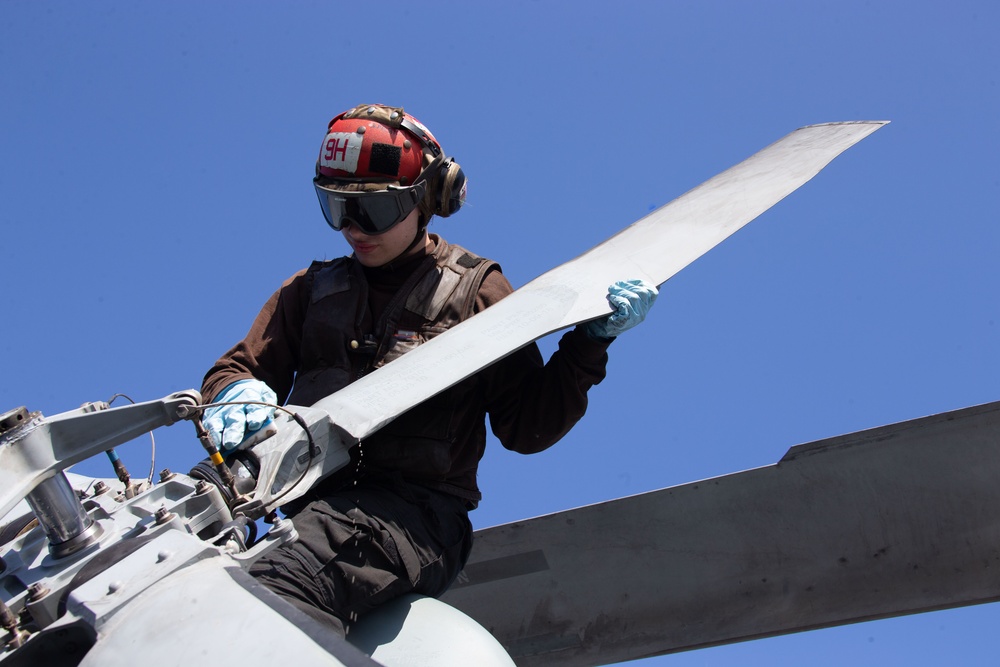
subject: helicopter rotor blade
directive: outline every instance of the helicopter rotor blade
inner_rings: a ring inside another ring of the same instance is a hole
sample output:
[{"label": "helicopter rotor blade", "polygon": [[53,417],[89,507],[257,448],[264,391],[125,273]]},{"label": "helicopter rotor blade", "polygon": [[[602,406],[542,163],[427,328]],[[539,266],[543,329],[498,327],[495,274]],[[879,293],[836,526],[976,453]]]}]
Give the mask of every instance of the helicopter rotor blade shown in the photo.
[{"label": "helicopter rotor blade", "polygon": [[477,531],[469,564],[442,600],[465,612],[493,633],[520,666],[587,667],[813,629],[999,600],[1000,584],[996,572],[1000,550],[1000,401],[793,447],[778,464]]}]

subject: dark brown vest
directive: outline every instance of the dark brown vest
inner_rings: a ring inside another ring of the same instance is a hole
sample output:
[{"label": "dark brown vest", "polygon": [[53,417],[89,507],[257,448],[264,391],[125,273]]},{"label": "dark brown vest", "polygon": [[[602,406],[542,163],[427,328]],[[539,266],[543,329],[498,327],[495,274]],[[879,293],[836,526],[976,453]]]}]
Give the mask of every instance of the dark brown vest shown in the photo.
[{"label": "dark brown vest", "polygon": [[[473,315],[477,295],[487,272],[497,264],[474,255],[462,248],[439,240],[436,249],[411,274],[390,301],[378,322],[373,322],[368,306],[368,284],[361,266],[349,257],[326,262],[314,262],[305,276],[311,283],[311,295],[303,326],[299,370],[288,402],[295,405],[310,405]],[[367,469],[399,472],[403,477],[475,501],[480,498],[474,475],[485,444],[485,409],[479,397],[475,375],[398,417],[361,445],[363,461]]]}]

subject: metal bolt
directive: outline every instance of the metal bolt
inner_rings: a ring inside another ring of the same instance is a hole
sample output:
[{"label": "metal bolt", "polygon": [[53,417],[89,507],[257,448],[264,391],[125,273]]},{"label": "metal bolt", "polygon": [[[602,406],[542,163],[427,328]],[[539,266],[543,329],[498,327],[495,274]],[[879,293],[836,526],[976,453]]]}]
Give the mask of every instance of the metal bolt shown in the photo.
[{"label": "metal bolt", "polygon": [[14,631],[17,627],[17,618],[3,601],[0,599],[0,626],[9,631]]},{"label": "metal bolt", "polygon": [[196,489],[196,494],[200,495],[205,493],[210,490],[210,485],[204,480],[199,480],[196,484],[195,491]]},{"label": "metal bolt", "polygon": [[104,494],[109,490],[109,486],[105,482],[101,481],[97,481],[93,488],[94,496],[98,496]]},{"label": "metal bolt", "polygon": [[9,636],[5,643],[5,648],[10,649],[16,649],[23,646],[28,637],[28,633],[20,628],[18,619],[3,600],[0,598],[0,626],[8,632]]},{"label": "metal bolt", "polygon": [[165,506],[162,506],[154,512],[154,518],[156,525],[161,525],[168,522],[173,518],[173,514],[168,511]]},{"label": "metal bolt", "polygon": [[28,589],[28,602],[36,602],[50,593],[50,589],[41,582],[37,582],[30,585]]},{"label": "metal bolt", "polygon": [[160,478],[161,482],[167,481],[175,475],[168,468],[164,468],[160,473]]}]

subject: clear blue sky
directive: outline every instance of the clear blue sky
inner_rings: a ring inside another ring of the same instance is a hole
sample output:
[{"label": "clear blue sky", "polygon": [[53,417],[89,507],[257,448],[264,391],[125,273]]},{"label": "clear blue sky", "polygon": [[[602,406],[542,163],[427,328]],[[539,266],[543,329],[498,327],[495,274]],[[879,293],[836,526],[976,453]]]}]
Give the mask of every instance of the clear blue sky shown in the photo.
[{"label": "clear blue sky", "polygon": [[[43,2],[7,0],[0,7],[0,282],[5,296],[0,411],[21,405],[51,415],[121,392],[143,401],[199,385],[205,369],[244,333],[260,306],[282,280],[314,259],[340,256],[347,247],[323,222],[309,179],[328,118],[350,106],[373,101],[403,106],[427,124],[470,177],[468,207],[431,230],[500,262],[515,287],[600,242],[629,223],[801,125],[837,120],[888,119],[893,123],[852,149],[806,186],[667,283],[647,323],[613,344],[608,379],[593,391],[589,415],[570,435],[550,451],[526,459],[492,444],[480,472],[486,500],[472,518],[481,527],[773,463],[794,444],[999,399],[1000,95],[1000,6],[992,2],[576,2],[261,2]],[[987,605],[723,647],[637,663],[647,665],[993,664],[998,607]],[[203,455],[188,425],[157,432],[158,466],[185,471]],[[121,451],[136,476],[148,470],[148,439]],[[95,460],[78,470],[110,477],[109,466]]]}]

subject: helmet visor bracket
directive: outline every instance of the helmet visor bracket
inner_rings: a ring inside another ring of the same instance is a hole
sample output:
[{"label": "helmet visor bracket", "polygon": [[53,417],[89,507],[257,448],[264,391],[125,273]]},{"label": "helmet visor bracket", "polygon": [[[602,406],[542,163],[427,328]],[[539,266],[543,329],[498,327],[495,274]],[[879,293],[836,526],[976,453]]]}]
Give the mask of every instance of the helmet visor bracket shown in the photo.
[{"label": "helmet visor bracket", "polygon": [[425,195],[426,183],[422,181],[408,187],[390,186],[386,190],[370,191],[345,191],[322,185],[315,179],[314,184],[322,211],[327,222],[334,230],[339,231],[349,225],[354,225],[366,234],[375,235],[384,233],[406,218],[418,205]]}]

